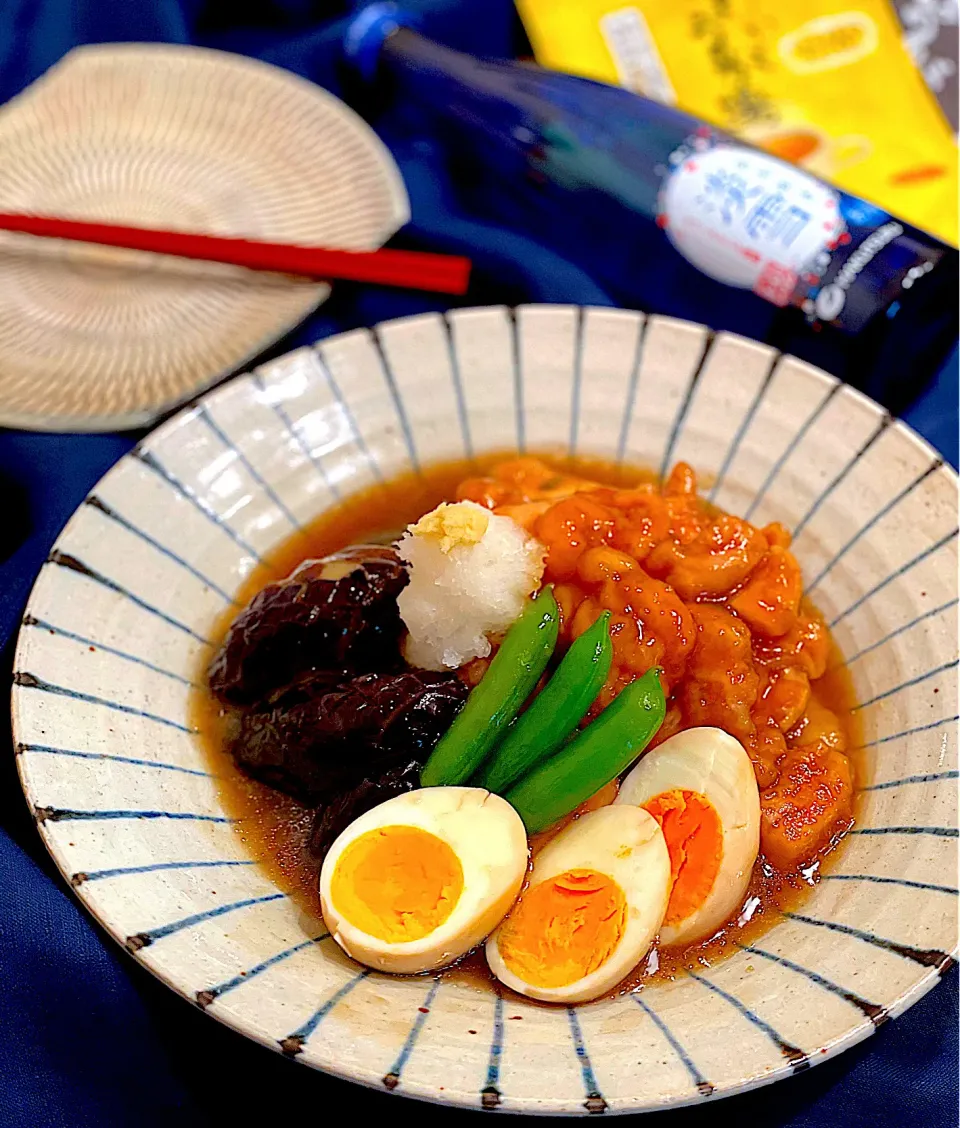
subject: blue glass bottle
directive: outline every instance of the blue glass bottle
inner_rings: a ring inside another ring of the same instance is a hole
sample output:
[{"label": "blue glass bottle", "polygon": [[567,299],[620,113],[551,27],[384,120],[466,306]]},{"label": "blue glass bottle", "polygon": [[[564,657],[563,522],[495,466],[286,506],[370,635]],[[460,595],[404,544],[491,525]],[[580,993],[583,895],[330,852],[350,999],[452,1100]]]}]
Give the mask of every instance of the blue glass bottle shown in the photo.
[{"label": "blue glass bottle", "polygon": [[346,40],[347,55],[394,119],[441,144],[459,194],[458,205],[468,214],[536,239],[581,267],[621,305],[689,319],[765,341],[831,371],[897,410],[914,398],[950,352],[957,339],[958,251],[884,212],[683,113],[618,88],[516,62],[486,62],[446,48],[418,34],[394,4],[372,4],[355,18]]}]

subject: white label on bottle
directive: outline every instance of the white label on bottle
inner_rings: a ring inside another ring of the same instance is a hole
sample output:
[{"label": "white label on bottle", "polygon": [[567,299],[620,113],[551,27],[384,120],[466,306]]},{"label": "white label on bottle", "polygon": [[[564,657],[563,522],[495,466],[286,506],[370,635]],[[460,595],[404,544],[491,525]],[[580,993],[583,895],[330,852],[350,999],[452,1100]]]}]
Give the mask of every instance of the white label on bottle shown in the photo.
[{"label": "white label on bottle", "polygon": [[788,305],[804,270],[824,252],[834,249],[844,229],[836,192],[804,172],[759,152],[726,144],[698,149],[695,145],[672,170],[662,192],[658,221],[677,250],[691,263],[712,278],[735,287],[749,289],[778,306]]}]

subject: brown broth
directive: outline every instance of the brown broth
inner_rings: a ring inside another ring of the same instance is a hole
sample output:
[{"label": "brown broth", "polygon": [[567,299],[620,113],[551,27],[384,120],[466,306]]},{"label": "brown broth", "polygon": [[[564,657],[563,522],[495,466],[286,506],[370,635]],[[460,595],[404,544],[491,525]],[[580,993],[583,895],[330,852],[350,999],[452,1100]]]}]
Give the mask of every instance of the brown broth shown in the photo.
[{"label": "brown broth", "polygon": [[[195,680],[204,687],[191,692],[191,721],[219,784],[219,796],[226,813],[237,820],[237,829],[243,843],[278,887],[289,894],[305,915],[321,919],[316,888],[318,866],[306,849],[312,822],[312,810],[271,787],[252,780],[239,770],[227,750],[227,732],[234,718],[205,688],[205,669]],[[287,575],[305,559],[322,557],[354,543],[395,539],[405,527],[441,502],[452,498],[462,479],[479,474],[511,454],[502,452],[471,461],[462,460],[440,463],[366,489],[322,514],[299,534],[286,541],[249,576],[236,595],[242,606],[268,583]],[[647,958],[614,992],[618,995],[658,979],[673,979],[685,969],[709,966],[740,944],[750,944],[775,924],[782,910],[795,909],[810,892],[823,865],[834,862],[843,839],[826,856],[799,875],[782,873],[759,859],[747,895],[749,905],[755,897],[757,906],[747,922],[731,921],[710,939],[682,949],[653,949],[657,959]],[[861,744],[852,680],[835,645],[826,674],[812,684],[812,694],[841,720],[850,750]],[[556,468],[611,485],[630,486],[655,479],[652,473],[599,460],[544,458]],[[464,982],[488,984],[493,980],[481,951],[466,956],[451,973]],[[219,647],[236,612],[230,610],[211,632],[215,647]],[[854,752],[851,758],[856,777],[862,772]]]}]

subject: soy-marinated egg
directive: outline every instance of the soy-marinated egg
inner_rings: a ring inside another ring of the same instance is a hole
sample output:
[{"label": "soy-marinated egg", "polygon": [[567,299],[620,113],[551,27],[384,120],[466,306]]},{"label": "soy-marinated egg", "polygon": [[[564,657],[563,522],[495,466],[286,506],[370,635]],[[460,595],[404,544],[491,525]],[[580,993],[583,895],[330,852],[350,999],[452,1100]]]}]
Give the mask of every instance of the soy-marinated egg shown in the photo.
[{"label": "soy-marinated egg", "polygon": [[501,920],[519,893],[528,861],[526,832],[518,815],[504,799],[483,789],[466,787],[436,787],[402,794],[363,814],[337,838],[323,862],[320,878],[321,909],[330,934],[349,956],[371,967],[393,973],[416,973],[447,965],[480,943]]},{"label": "soy-marinated egg", "polygon": [[682,731],[643,757],[622,783],[616,803],[646,808],[660,824],[671,858],[672,890],[660,934],[661,943],[666,946],[684,945],[709,936],[740,907],[758,854],[760,816],[759,795],[752,763],[740,742],[718,728],[702,727]]},{"label": "soy-marinated egg", "polygon": [[572,1003],[596,998],[615,986],[641,960],[658,932],[670,890],[670,860],[664,839],[656,820],[641,808],[621,805],[602,808],[583,815],[555,838],[535,857],[529,884],[510,914],[485,945],[488,964],[498,979],[517,992],[539,1000]]}]

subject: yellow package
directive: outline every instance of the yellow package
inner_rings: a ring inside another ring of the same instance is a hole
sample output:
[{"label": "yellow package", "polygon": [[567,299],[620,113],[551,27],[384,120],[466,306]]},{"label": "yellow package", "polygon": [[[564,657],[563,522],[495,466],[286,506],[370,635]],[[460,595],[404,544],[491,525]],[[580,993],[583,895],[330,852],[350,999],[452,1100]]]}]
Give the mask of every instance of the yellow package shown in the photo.
[{"label": "yellow package", "polygon": [[901,28],[888,0],[636,0],[516,0],[538,61],[544,66],[623,86],[709,121],[954,244],[957,240],[957,147],[955,135],[902,42]]}]

